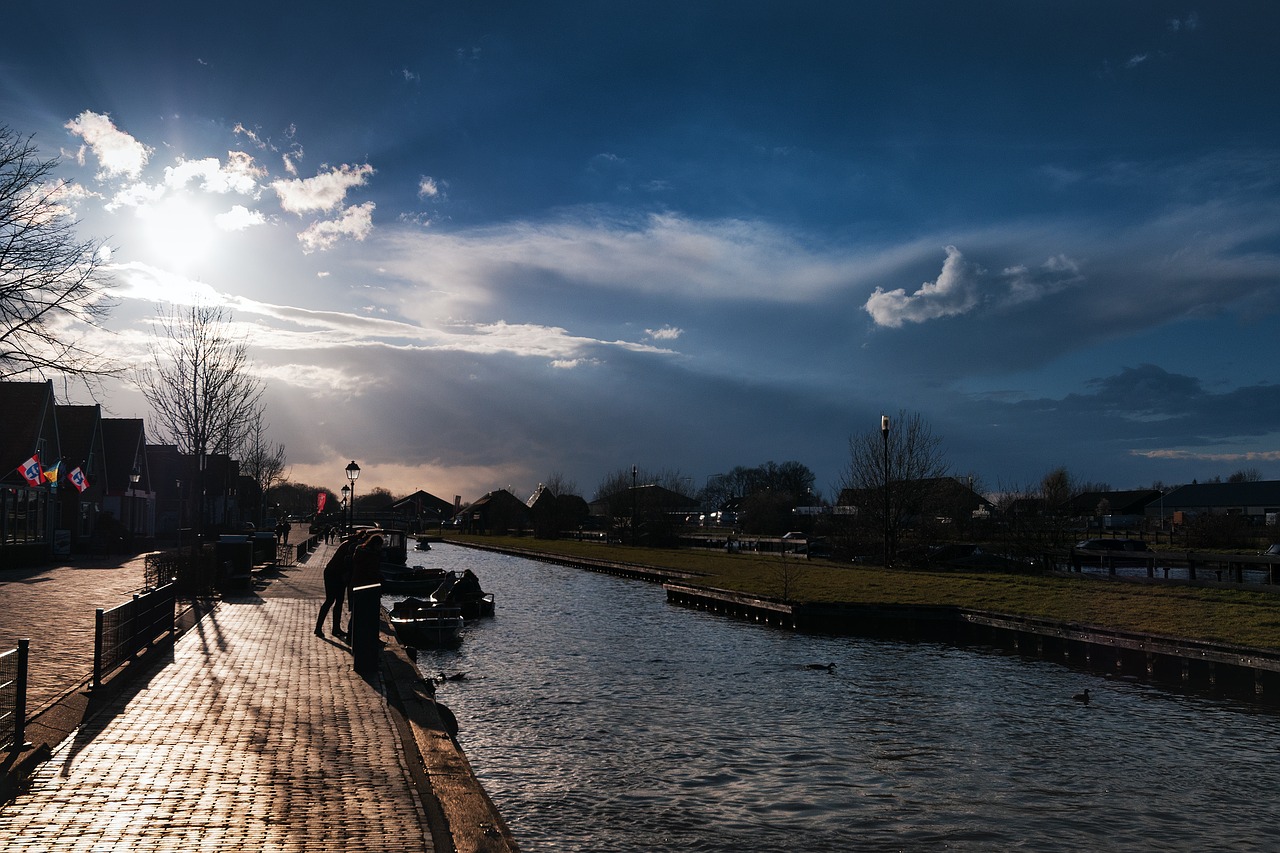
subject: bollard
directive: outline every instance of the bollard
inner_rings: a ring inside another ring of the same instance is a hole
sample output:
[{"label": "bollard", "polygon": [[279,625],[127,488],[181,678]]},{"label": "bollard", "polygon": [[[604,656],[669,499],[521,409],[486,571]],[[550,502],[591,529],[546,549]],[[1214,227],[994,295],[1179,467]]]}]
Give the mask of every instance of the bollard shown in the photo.
[{"label": "bollard", "polygon": [[33,745],[25,740],[25,721],[27,706],[27,697],[30,639],[24,638],[18,641],[18,651],[16,681],[16,699],[14,713],[15,723],[13,749],[29,748]]},{"label": "bollard", "polygon": [[352,649],[354,670],[362,675],[369,676],[377,673],[379,667],[380,637],[380,601],[381,587],[379,583],[353,588],[351,596],[350,640]]}]

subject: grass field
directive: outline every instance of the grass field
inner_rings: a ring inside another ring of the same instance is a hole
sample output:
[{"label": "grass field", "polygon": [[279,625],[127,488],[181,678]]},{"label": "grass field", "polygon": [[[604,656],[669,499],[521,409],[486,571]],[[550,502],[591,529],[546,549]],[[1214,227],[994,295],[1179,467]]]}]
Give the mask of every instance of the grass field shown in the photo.
[{"label": "grass field", "polygon": [[899,570],[774,555],[648,548],[584,542],[449,534],[450,540],[653,566],[699,574],[696,584],[797,601],[870,603],[943,604],[1175,637],[1228,643],[1257,648],[1280,649],[1280,593],[1196,587],[1163,583],[1136,583],[1096,577],[1050,577],[971,572]]}]

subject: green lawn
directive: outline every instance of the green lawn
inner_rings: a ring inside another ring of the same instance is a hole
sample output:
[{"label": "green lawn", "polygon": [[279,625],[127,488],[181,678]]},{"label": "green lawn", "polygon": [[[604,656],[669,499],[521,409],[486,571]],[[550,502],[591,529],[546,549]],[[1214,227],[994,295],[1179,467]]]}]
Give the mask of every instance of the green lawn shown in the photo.
[{"label": "green lawn", "polygon": [[782,598],[785,581],[795,601],[949,605],[1176,637],[1223,642],[1258,648],[1280,649],[1280,594],[1261,592],[1114,581],[1096,577],[1063,578],[980,573],[889,570],[876,566],[858,566],[765,555],[659,549],[581,542],[509,537],[449,535],[450,540],[631,563],[697,573],[696,584]]}]

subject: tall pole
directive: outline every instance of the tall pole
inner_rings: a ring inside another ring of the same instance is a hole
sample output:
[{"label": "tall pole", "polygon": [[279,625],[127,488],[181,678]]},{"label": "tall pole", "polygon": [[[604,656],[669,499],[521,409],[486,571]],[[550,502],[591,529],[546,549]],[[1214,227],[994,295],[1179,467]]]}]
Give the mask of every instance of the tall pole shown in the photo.
[{"label": "tall pole", "polygon": [[637,534],[636,522],[637,514],[637,482],[638,470],[637,466],[633,465],[632,474],[633,479],[632,494],[633,502],[631,523],[632,545],[634,546],[638,543]]},{"label": "tall pole", "polygon": [[360,467],[353,459],[345,469],[346,476],[350,482],[351,491],[349,508],[350,514],[350,518],[349,529],[354,527],[354,512],[355,490],[355,483],[360,473]]},{"label": "tall pole", "polygon": [[890,421],[888,415],[882,415],[881,424],[884,452],[884,565],[887,569],[890,564],[890,537],[891,533],[890,510],[890,473],[889,450],[889,437]]}]

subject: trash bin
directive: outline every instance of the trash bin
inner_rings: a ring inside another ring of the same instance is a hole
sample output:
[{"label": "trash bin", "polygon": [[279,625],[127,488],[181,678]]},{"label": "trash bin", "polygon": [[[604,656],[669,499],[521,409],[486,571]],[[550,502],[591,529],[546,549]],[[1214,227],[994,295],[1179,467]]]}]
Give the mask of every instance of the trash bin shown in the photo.
[{"label": "trash bin", "polygon": [[215,544],[215,556],[218,566],[219,588],[226,589],[247,588],[251,586],[253,559],[253,544],[247,535],[239,535],[223,534]]}]

